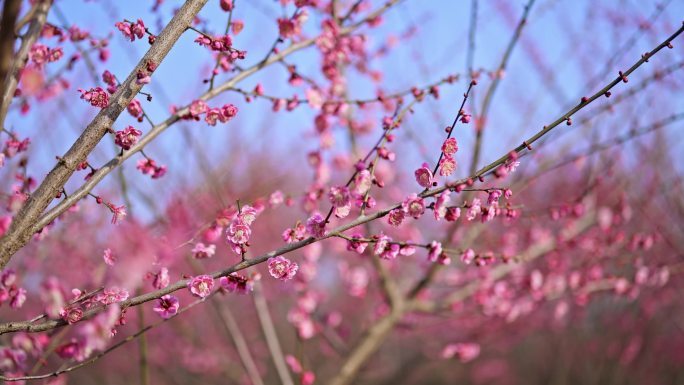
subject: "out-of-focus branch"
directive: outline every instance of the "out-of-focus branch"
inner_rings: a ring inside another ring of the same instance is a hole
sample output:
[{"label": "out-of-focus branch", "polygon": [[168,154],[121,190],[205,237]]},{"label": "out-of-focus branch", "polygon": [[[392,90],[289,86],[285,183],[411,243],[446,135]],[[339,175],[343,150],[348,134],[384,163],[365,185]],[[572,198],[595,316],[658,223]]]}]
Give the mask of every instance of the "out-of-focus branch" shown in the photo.
[{"label": "out-of-focus branch", "polygon": [[[559,242],[566,242],[575,238],[592,226],[596,222],[595,213],[591,212],[586,214],[583,218],[561,233],[558,240],[552,238],[547,240],[535,243],[526,249],[517,259],[522,263],[529,262],[538,258],[553,250],[557,246]],[[431,312],[439,311],[447,309],[453,304],[464,300],[475,294],[482,284],[483,280],[476,280],[457,290],[452,293],[443,300],[439,302],[428,302],[417,300],[412,303],[413,308],[420,311]],[[485,279],[489,281],[496,281],[506,276],[519,267],[519,264],[503,264],[498,266],[491,270]]]},{"label": "out-of-focus branch", "polygon": [[[362,367],[366,364],[368,360],[381,346],[395,326],[406,313],[413,311],[435,311],[438,307],[434,304],[417,299],[416,297],[432,280],[440,268],[431,268],[428,273],[409,293],[407,297],[409,301],[406,305],[393,310],[387,315],[373,325],[364,336],[361,341],[350,353],[339,372],[328,384],[333,385],[345,385],[352,382]],[[534,244],[521,256],[521,260],[527,262],[546,254],[556,246],[557,242],[552,239],[545,242]],[[571,240],[583,232],[595,222],[594,215],[590,213],[560,236],[562,241]],[[474,294],[480,285],[482,281],[475,281],[449,296],[446,302],[447,304],[464,299]],[[493,280],[501,279],[519,266],[515,265],[500,265],[490,273],[488,279]],[[437,263],[432,266],[439,266]]]},{"label": "out-of-focus branch", "polygon": [[250,352],[248,345],[234,316],[229,307],[218,298],[214,297],[212,300],[224,326],[230,335],[234,343],[239,356],[251,381],[255,385],[262,385],[264,384],[254,360]]},{"label": "out-of-focus branch", "polygon": [[[139,359],[140,373],[139,373],[141,385],[150,385],[149,372],[148,353],[147,338],[143,333],[138,340]],[[144,307],[139,307],[137,312],[138,316],[139,327],[143,330],[145,321],[144,316]]]},{"label": "out-of-focus branch", "polygon": [[293,385],[294,383],[290,375],[278,337],[270,313],[268,309],[268,305],[263,294],[260,282],[255,282],[254,287],[253,298],[258,317],[267,343],[268,348],[273,360],[279,377],[283,385]]},{"label": "out-of-focus branch", "polygon": [[[29,28],[22,38],[22,43],[18,51],[14,56],[10,55],[6,60],[14,59],[11,65],[11,68],[5,77],[2,89],[2,98],[0,101],[0,127],[4,127],[4,122],[10,105],[17,87],[21,70],[26,63],[30,49],[38,38],[46,21],[48,12],[52,4],[52,0],[45,0],[37,2],[34,6],[33,17]],[[0,267],[5,265],[0,258]],[[5,60],[5,52],[3,52],[2,60]],[[14,39],[10,43],[10,49],[13,44]]]},{"label": "out-of-focus branch", "polygon": [[525,7],[523,14],[508,45],[499,65],[495,73],[494,78],[487,89],[480,110],[480,114],[475,118],[476,130],[476,136],[473,154],[470,167],[470,174],[474,173],[477,169],[477,165],[479,161],[482,144],[482,137],[492,100],[512,53],[521,35],[523,27],[526,25],[528,16],[531,9],[534,4],[535,0],[529,0]]},{"label": "out-of-focus branch", "polygon": [[3,7],[2,15],[2,19],[0,22],[0,84],[4,84],[4,82],[12,64],[13,52],[15,37],[15,24],[20,10],[21,0],[6,0]]},{"label": "out-of-focus branch", "polygon": [[351,383],[358,373],[358,372],[368,360],[378,349],[385,340],[396,324],[402,318],[407,308],[403,306],[397,306],[390,311],[390,313],[379,320],[371,326],[365,334],[361,341],[350,353],[337,375],[329,381],[329,385],[343,385]]},{"label": "out-of-focus branch", "polygon": [[[246,341],[240,328],[227,303],[218,298],[214,295],[211,299],[212,304],[216,313],[227,333],[229,338],[233,341],[239,357],[253,385],[264,385]],[[188,255],[188,262],[195,275],[201,275],[201,266],[199,262],[192,257]]]},{"label": "out-of-focus branch", "polygon": [[[0,240],[0,268],[4,268],[14,253],[26,244],[34,233],[33,229],[40,216],[56,195],[63,187],[76,169],[77,165],[85,160],[109,129],[120,114],[128,105],[142,87],[136,80],[138,72],[147,73],[147,67],[148,63],[160,64],[198,12],[208,0],[189,0],[183,5],[164,29],[150,48],[111,98],[108,106],[100,111],[57,164],[49,173],[15,216],[10,227],[7,232]],[[7,99],[11,98],[6,89],[3,98],[3,108]],[[37,15],[37,20],[45,20],[40,11]],[[47,9],[48,2],[39,4]],[[4,118],[4,113],[0,110],[0,118]],[[36,21],[29,31],[40,22]],[[30,34],[25,42],[30,41]]]}]

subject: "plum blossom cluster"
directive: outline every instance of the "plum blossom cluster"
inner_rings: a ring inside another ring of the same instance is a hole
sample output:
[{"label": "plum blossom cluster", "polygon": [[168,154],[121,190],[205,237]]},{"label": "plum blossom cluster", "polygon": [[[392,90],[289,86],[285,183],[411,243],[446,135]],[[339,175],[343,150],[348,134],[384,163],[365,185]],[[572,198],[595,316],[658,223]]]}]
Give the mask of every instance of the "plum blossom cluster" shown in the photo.
[{"label": "plum blossom cluster", "polygon": [[134,99],[128,104],[127,109],[128,113],[132,116],[138,120],[138,122],[142,122],[143,120],[143,111],[142,107],[140,103],[137,99]]},{"label": "plum blossom cluster", "polygon": [[50,339],[47,335],[41,334],[18,333],[13,336],[11,340],[11,345],[0,346],[0,357],[3,357],[0,361],[0,371],[7,377],[19,377],[26,371],[27,361],[28,357],[40,357],[48,346]]},{"label": "plum blossom cluster", "polygon": [[226,240],[232,251],[238,255],[243,256],[249,246],[249,240],[252,232],[251,227],[259,212],[256,208],[248,205],[246,205],[233,214],[228,227],[226,230]]},{"label": "plum blossom cluster", "polygon": [[[329,200],[332,205],[334,215],[339,218],[345,218],[351,212],[352,204],[361,208],[365,207],[370,208],[375,207],[375,200],[368,193],[373,183],[374,179],[370,171],[360,164],[357,169],[362,169],[355,174],[353,180],[354,184],[352,188],[345,186],[337,186],[331,187],[328,196]],[[324,234],[316,235],[312,232],[310,232],[314,236],[319,237]],[[315,215],[310,218],[310,222],[315,219]]]},{"label": "plum blossom cluster", "polygon": [[81,321],[85,310],[101,305],[105,306],[119,303],[129,298],[129,291],[118,287],[109,287],[94,295],[88,295],[77,288],[72,290],[73,297],[70,303],[66,305],[59,310],[59,316],[68,323],[71,324]]},{"label": "plum blossom cluster", "polygon": [[457,166],[457,163],[453,156],[458,150],[458,146],[457,142],[455,138],[449,138],[444,141],[441,149],[443,156],[439,162],[439,172],[440,176],[450,176],[455,170]]},{"label": "plum blossom cluster", "polygon": [[43,44],[37,43],[31,47],[29,53],[29,57],[32,62],[35,63],[38,68],[40,68],[47,63],[54,62],[60,59],[63,55],[63,51],[61,47],[55,48],[50,48]]},{"label": "plum blossom cluster", "polygon": [[504,263],[508,263],[516,260],[509,255],[504,253],[499,255],[495,255],[495,253],[491,251],[476,253],[472,248],[467,248],[461,253],[460,258],[461,262],[467,265],[473,264],[475,266],[479,267],[488,266],[494,264],[498,260]]},{"label": "plum blossom cluster", "polygon": [[214,278],[208,275],[201,275],[190,278],[187,285],[190,291],[193,295],[203,299],[210,295],[214,287]]},{"label": "plum blossom cluster", "polygon": [[19,153],[23,152],[27,150],[31,142],[29,138],[27,138],[20,140],[17,136],[13,134],[10,138],[5,141],[3,150],[0,154],[0,167],[4,166],[4,158],[11,158]]},{"label": "plum blossom cluster", "polygon": [[17,309],[21,308],[26,300],[26,295],[27,291],[23,288],[17,285],[17,276],[13,269],[8,269],[1,272],[0,275],[0,307],[4,302],[9,302],[10,308]]},{"label": "plum blossom cluster", "polygon": [[158,271],[154,272],[149,272],[145,275],[145,279],[152,279],[152,287],[157,290],[165,288],[169,285],[170,281],[169,270],[165,267],[161,267]]},{"label": "plum blossom cluster", "polygon": [[80,98],[91,104],[92,106],[102,108],[107,108],[109,101],[109,96],[105,90],[100,87],[96,87],[88,90],[78,89],[78,91],[82,93]]},{"label": "plum blossom cluster", "polygon": [[[124,21],[115,23],[115,25],[120,32],[128,39],[132,42],[135,41],[136,38],[141,39],[143,38],[146,32],[146,28],[143,21],[139,18],[136,22],[132,22]],[[150,43],[151,43],[155,40],[151,40]]]},{"label": "plum blossom cluster", "polygon": [[136,168],[146,175],[150,175],[151,179],[157,179],[162,177],[166,174],[167,170],[167,166],[163,165],[159,165],[152,159],[148,158],[144,158],[137,162]]},{"label": "plum blossom cluster", "polygon": [[326,232],[325,230],[326,224],[326,220],[320,213],[316,212],[307,219],[306,226],[306,230],[309,235],[319,238],[324,236]]},{"label": "plum blossom cluster", "polygon": [[510,189],[501,190],[495,189],[488,192],[487,206],[483,205],[483,202],[478,198],[474,198],[470,203],[466,203],[466,219],[469,221],[475,220],[479,215],[482,223],[488,222],[499,216],[504,216],[510,219],[515,218],[519,216],[519,211],[511,207],[510,202],[506,203],[505,207],[500,207],[499,202],[499,198],[503,195],[506,199],[510,199],[512,193]]},{"label": "plum blossom cluster", "polygon": [[269,273],[270,273],[272,277],[285,281],[292,279],[296,274],[299,268],[297,263],[293,262],[288,259],[281,256],[276,257],[271,259],[268,264]]},{"label": "plum blossom cluster", "polygon": [[122,311],[118,304],[107,306],[105,311],[97,315],[92,321],[86,322],[78,332],[78,336],[72,337],[69,341],[58,346],[55,350],[58,356],[64,359],[72,359],[78,361],[83,361],[89,357],[96,351],[104,351],[117,331],[117,326],[125,324],[125,311]]},{"label": "plum blossom cluster", "polygon": [[406,244],[401,244],[398,242],[393,242],[390,237],[382,233],[371,238],[375,243],[373,249],[373,253],[382,259],[389,260],[395,260],[399,255],[408,256],[413,255],[416,250],[414,246]]},{"label": "plum blossom cluster", "polygon": [[401,207],[391,210],[388,216],[388,223],[393,226],[396,227],[400,226],[406,217],[409,216],[418,219],[424,214],[426,208],[425,203],[423,198],[414,193],[412,193],[402,202]]},{"label": "plum blossom cluster", "polygon": [[236,49],[232,46],[232,37],[228,34],[218,37],[211,37],[207,35],[200,35],[194,41],[201,46],[209,48],[211,51],[223,53],[220,58],[230,63],[232,63],[238,60],[243,60],[246,58],[247,52]]},{"label": "plum blossom cluster", "polygon": [[130,150],[131,147],[137,143],[139,138],[142,134],[142,131],[138,130],[131,126],[128,126],[123,130],[116,131],[115,136],[115,144],[119,146],[124,150]]},{"label": "plum blossom cluster", "polygon": [[107,90],[110,94],[111,94],[115,93],[118,87],[118,82],[115,76],[110,71],[106,70],[105,70],[102,75],[102,79],[104,83],[108,85]]},{"label": "plum blossom cluster", "polygon": [[303,240],[305,239],[307,234],[307,230],[304,224],[298,221],[293,228],[289,228],[285,230],[282,234],[282,239],[287,243],[291,243]]},{"label": "plum blossom cluster", "polygon": [[183,116],[184,119],[191,119],[199,121],[202,114],[205,114],[205,122],[212,126],[215,126],[217,122],[226,123],[236,116],[238,112],[238,108],[232,104],[226,104],[219,108],[219,107],[210,108],[203,100],[194,100],[191,104],[187,115]]},{"label": "plum blossom cluster", "polygon": [[284,39],[288,39],[301,34],[301,28],[303,24],[309,17],[308,13],[305,9],[295,13],[292,17],[288,18],[278,18],[277,20],[280,37]]},{"label": "plum blossom cluster", "polygon": [[259,275],[257,274],[251,277],[245,276],[236,272],[235,272],[219,279],[220,284],[223,289],[230,293],[243,294],[247,294],[253,291],[254,281],[259,279]]},{"label": "plum blossom cluster", "polygon": [[443,265],[449,265],[451,262],[451,260],[447,253],[444,251],[441,243],[436,241],[432,241],[428,246],[428,253],[427,257],[428,261],[432,262],[436,262]]}]

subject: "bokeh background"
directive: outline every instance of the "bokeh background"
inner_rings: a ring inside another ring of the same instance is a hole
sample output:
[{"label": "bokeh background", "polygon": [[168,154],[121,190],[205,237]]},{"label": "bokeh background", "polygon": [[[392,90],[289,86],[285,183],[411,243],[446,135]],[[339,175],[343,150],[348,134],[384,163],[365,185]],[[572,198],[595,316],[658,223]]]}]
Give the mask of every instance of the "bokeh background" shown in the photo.
[{"label": "bokeh background", "polygon": [[[168,166],[168,174],[156,181],[134,169],[137,156],[104,180],[95,191],[118,204],[127,203],[129,216],[122,226],[109,226],[109,213],[89,200],[81,203],[81,211],[57,225],[42,243],[33,243],[13,263],[30,295],[26,306],[39,310],[41,285],[53,271],[74,287],[113,282],[134,291],[150,289],[142,277],[159,260],[175,265],[174,278],[199,271],[212,271],[238,261],[223,244],[215,258],[196,267],[167,246],[181,243],[215,216],[216,211],[237,201],[251,202],[278,189],[298,201],[315,174],[306,157],[321,146],[313,123],[317,112],[303,104],[291,112],[274,112],[270,102],[259,99],[248,101],[238,92],[225,92],[209,105],[236,104],[240,114],[228,124],[212,127],[202,122],[179,122],[144,149],[147,155]],[[520,317],[489,317],[481,300],[470,310],[453,316],[410,315],[400,324],[392,338],[361,374],[358,383],[597,384],[683,383],[684,329],[681,281],[663,289],[646,291],[644,299],[601,297],[559,322],[552,299]],[[661,233],[662,248],[650,251],[672,264],[681,262],[683,209],[682,200],[682,124],[680,120],[586,157],[573,158],[591,148],[684,111],[683,40],[679,39],[628,78],[613,94],[625,99],[608,110],[602,98],[578,114],[572,126],[561,125],[525,156],[513,182],[519,182],[524,229],[541,226],[549,208],[572,201],[599,178],[605,182],[597,190],[599,202],[617,207],[623,200],[644,208],[624,233]],[[498,158],[578,103],[582,96],[592,94],[675,31],[683,23],[683,1],[650,1],[536,0],[495,95],[485,130],[480,167]],[[477,26],[471,66],[482,74],[467,109],[479,110],[486,90],[527,3],[519,0],[405,0],[387,12],[378,28],[367,29],[367,68],[376,73],[375,80],[351,67],[345,72],[350,99],[372,99],[380,89],[388,94],[433,83],[457,73],[462,80],[441,86],[439,99],[428,97],[405,120],[395,140],[396,163],[381,170],[389,184],[379,201],[391,203],[414,189],[413,172],[423,161],[435,163],[446,127],[453,119],[468,83],[468,31],[476,2]],[[64,76],[70,86],[43,100],[27,97],[31,109],[24,115],[14,103],[4,126],[32,139],[27,170],[38,180],[50,170],[56,156],[65,152],[97,111],[79,99],[78,89],[102,85],[97,75],[106,69],[123,79],[149,46],[143,41],[129,42],[113,27],[116,21],[142,19],[153,32],[159,32],[181,2],[165,0],[153,11],[154,1],[56,0],[47,21],[59,26],[77,25],[97,37],[110,36],[110,59],[101,64],[94,53],[95,74],[82,59]],[[298,357],[323,380],[334,374],[345,351],[383,310],[382,297],[373,281],[362,298],[348,295],[342,266],[371,268],[369,262],[346,253],[343,242],[328,242],[303,253],[321,256],[313,283],[317,322],[335,324],[329,318],[344,315],[342,326],[322,331],[312,340],[302,341],[288,320],[295,303],[304,297],[301,290],[265,280],[263,289],[285,351]],[[224,327],[220,307],[206,304],[151,332],[148,341],[152,383],[249,383]],[[210,52],[194,43],[196,33],[185,33],[144,88],[154,98],[140,101],[153,123],[168,118],[171,106],[186,106],[205,91],[215,62]],[[273,0],[237,0],[233,18],[244,22],[244,30],[233,39],[234,46],[248,52],[243,68],[255,63],[265,56],[278,34],[276,19],[293,11]],[[131,344],[102,361],[59,380],[71,383],[130,383],[138,381],[138,346]],[[278,383],[250,297],[226,299],[267,383]],[[266,213],[255,227],[254,255],[281,245],[281,232],[307,216],[296,206]],[[285,66],[273,65],[244,80],[238,87],[250,91],[260,82],[268,95],[304,98],[305,87],[290,86]],[[368,133],[357,136],[361,154],[370,149],[381,129],[381,119],[392,112],[371,104],[356,111],[357,121],[369,124]],[[469,363],[440,359],[440,350],[451,341],[477,341],[482,347],[481,357]],[[286,59],[301,73],[323,83],[320,52],[308,47]],[[455,134],[460,147],[456,177],[467,177],[476,125],[459,125]],[[200,13],[197,28],[218,33],[224,30],[228,15],[211,0]],[[351,152],[346,128],[334,126],[327,162]],[[443,229],[425,221],[400,233],[406,238],[437,238]],[[550,259],[610,255],[609,247],[597,242]],[[111,141],[103,140],[89,159],[92,165],[104,164],[119,151]],[[501,225],[477,241],[498,250],[505,246],[505,233],[515,231]],[[393,270],[401,282],[415,278],[424,266],[416,262]],[[302,32],[308,37],[319,33],[323,15],[312,10]],[[100,252],[111,245],[121,257],[116,269],[106,270]],[[47,67],[46,80],[78,50],[73,44],[64,44],[65,58]],[[114,129],[132,125],[145,132],[149,127],[123,112]],[[15,165],[0,168],[3,191],[9,191]],[[331,166],[331,180],[340,182],[348,178],[350,168]],[[442,289],[463,283],[458,271],[446,277]],[[0,308],[1,320],[17,319],[16,313]],[[79,186],[82,176],[76,174],[65,190]],[[140,314],[131,314],[130,325],[138,325]],[[545,168],[563,163],[567,166],[542,173]],[[365,1],[373,10],[384,1]],[[232,76],[221,73],[216,80],[219,84]],[[149,308],[143,317],[155,319]]]}]

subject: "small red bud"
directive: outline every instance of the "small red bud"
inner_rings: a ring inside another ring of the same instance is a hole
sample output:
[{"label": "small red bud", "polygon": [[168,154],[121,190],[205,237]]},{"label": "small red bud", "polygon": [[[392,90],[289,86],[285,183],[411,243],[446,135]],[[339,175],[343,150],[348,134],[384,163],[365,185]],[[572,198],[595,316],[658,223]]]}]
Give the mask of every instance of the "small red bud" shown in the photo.
[{"label": "small red bud", "polygon": [[581,99],[581,103],[587,103],[589,99],[585,96],[586,97],[582,97]]},{"label": "small red bud", "polygon": [[612,94],[610,91],[606,91],[604,94],[605,97],[609,98]]},{"label": "small red bud", "polygon": [[628,81],[627,75],[626,77],[621,70],[620,72],[619,70],[619,75],[624,83],[627,83]]},{"label": "small red bud", "polygon": [[510,160],[513,161],[517,160],[519,156],[517,152],[515,151],[510,151],[508,155]]}]

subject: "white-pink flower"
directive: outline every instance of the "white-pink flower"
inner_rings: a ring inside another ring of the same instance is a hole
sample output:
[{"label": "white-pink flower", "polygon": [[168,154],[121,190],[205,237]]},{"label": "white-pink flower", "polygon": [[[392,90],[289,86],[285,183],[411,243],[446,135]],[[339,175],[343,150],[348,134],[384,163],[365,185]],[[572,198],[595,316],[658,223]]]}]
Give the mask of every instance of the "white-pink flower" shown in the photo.
[{"label": "white-pink flower", "polygon": [[188,283],[188,287],[192,294],[198,297],[203,298],[207,297],[211,292],[214,286],[214,280],[211,276],[207,275],[202,275],[192,278]]},{"label": "white-pink flower", "polygon": [[293,278],[296,274],[299,268],[297,263],[291,261],[281,256],[279,256],[270,260],[268,265],[269,273],[275,278],[285,281]]}]

